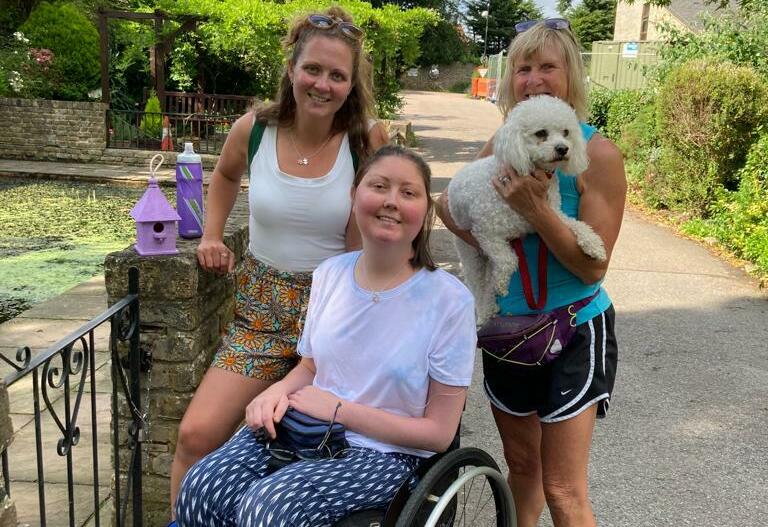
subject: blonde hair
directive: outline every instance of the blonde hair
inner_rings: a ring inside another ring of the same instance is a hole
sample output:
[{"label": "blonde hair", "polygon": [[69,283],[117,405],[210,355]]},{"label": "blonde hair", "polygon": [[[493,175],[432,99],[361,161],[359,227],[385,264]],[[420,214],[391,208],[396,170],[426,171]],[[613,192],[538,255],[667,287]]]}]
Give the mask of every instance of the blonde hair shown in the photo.
[{"label": "blonde hair", "polygon": [[519,102],[514,98],[513,81],[516,66],[519,61],[528,59],[547,50],[552,49],[564,59],[568,78],[568,93],[566,101],[573,107],[579,119],[586,120],[588,111],[585,81],[585,72],[579,46],[570,30],[549,28],[544,23],[540,23],[514,37],[509,47],[506,68],[498,89],[499,96],[497,103],[505,119],[510,110]]},{"label": "blonde hair", "polygon": [[[368,136],[369,120],[375,118],[371,63],[364,49],[362,37],[358,40],[346,36],[340,29],[338,25],[325,29],[314,27],[309,21],[309,16],[320,13],[309,13],[295,19],[282,43],[287,56],[287,61],[274,102],[261,105],[255,109],[256,121],[263,123],[275,124],[288,127],[294,124],[296,113],[296,103],[293,93],[293,88],[287,71],[297,63],[307,43],[312,37],[319,36],[337,39],[345,43],[352,51],[353,57],[352,88],[343,105],[336,113],[332,125],[332,133],[347,131],[350,146],[362,162],[369,154],[371,148]],[[340,7],[334,6],[321,13],[333,18],[352,23],[352,17]]]}]

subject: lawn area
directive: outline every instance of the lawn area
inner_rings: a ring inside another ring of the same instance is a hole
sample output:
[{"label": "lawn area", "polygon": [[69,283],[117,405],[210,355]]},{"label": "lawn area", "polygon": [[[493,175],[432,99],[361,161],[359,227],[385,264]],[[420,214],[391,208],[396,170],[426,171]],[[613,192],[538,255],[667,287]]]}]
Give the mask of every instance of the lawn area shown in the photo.
[{"label": "lawn area", "polygon": [[[0,258],[0,322],[10,319],[34,304],[52,297],[102,272],[105,255],[113,251],[123,249],[135,239],[135,226],[128,213],[145,189],[101,184],[12,179],[0,179]],[[169,200],[174,204],[175,198],[170,188]]]}]

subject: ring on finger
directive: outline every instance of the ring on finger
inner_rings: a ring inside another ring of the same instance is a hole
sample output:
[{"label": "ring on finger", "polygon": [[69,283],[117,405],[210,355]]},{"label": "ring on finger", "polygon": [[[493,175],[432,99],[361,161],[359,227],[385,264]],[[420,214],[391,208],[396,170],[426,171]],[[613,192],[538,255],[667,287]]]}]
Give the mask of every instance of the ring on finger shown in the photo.
[{"label": "ring on finger", "polygon": [[507,176],[502,176],[498,178],[498,179],[500,183],[504,184],[510,181],[510,178]]}]

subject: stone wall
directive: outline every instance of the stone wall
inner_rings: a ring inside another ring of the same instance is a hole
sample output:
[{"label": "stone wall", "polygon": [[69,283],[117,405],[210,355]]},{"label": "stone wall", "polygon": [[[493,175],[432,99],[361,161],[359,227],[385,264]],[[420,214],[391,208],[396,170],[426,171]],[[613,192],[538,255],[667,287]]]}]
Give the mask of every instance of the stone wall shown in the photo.
[{"label": "stone wall", "polygon": [[[98,162],[106,164],[136,166],[147,167],[149,159],[156,153],[162,153],[165,158],[163,165],[165,167],[175,166],[175,160],[178,153],[172,152],[165,152],[146,150],[120,149],[114,149],[110,148],[104,150]],[[213,170],[218,159],[219,155],[202,154],[201,159],[205,170]]]},{"label": "stone wall", "polygon": [[106,105],[102,103],[59,101],[32,99],[0,98],[0,121],[4,130],[0,137],[0,157],[10,159],[61,160],[87,162],[99,160],[105,148],[105,119]]},{"label": "stone wall", "polygon": [[[172,256],[141,257],[131,248],[108,255],[105,261],[105,280],[110,305],[127,294],[127,276],[129,267],[138,267],[140,274],[140,325],[142,350],[151,354],[151,370],[142,377],[142,403],[147,411],[147,421],[143,451],[143,495],[144,525],[166,525],[170,514],[169,501],[170,471],[180,421],[196,389],[209,365],[223,329],[232,316],[234,297],[234,276],[204,272],[198,265],[195,252],[198,240],[178,240],[180,254]],[[240,261],[247,248],[247,195],[241,193],[225,230],[225,242]],[[131,453],[123,446],[120,453],[122,470],[128,466]],[[124,408],[121,412],[121,429],[125,429],[127,413]]]},{"label": "stone wall", "polygon": [[[10,444],[13,438],[13,428],[10,416],[10,409],[7,388],[4,383],[0,381],[0,452],[5,451]],[[0,527],[16,527],[17,521],[15,505],[8,495],[3,485],[2,479],[0,479]]]},{"label": "stone wall", "polygon": [[436,79],[431,79],[429,76],[430,67],[417,67],[417,76],[410,76],[408,71],[400,78],[401,84],[405,90],[406,89],[436,91],[449,91],[459,83],[464,83],[468,84],[471,80],[471,76],[476,65],[471,64],[455,63],[447,65],[438,65],[439,74]]},{"label": "stone wall", "polygon": [[[3,132],[0,136],[0,158],[45,161],[91,162],[117,165],[146,166],[149,158],[156,152],[150,150],[106,149],[106,115],[107,105],[97,102],[79,102],[9,98],[0,97],[0,122],[3,126]],[[210,171],[215,165],[218,155],[201,155],[204,168]],[[162,152],[166,157],[165,167],[175,165],[174,152]]]}]

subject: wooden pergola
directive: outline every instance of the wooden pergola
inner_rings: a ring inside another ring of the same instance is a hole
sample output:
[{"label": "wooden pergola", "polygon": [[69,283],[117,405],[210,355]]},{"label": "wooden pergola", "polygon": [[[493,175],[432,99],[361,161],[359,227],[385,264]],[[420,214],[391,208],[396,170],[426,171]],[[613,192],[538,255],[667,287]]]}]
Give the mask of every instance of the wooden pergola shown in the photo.
[{"label": "wooden pergola", "polygon": [[[109,18],[154,22],[155,43],[150,52],[150,68],[154,82],[154,87],[161,105],[161,110],[165,112],[165,59],[170,52],[174,41],[180,34],[190,31],[196,31],[198,22],[205,18],[198,15],[172,15],[159,10],[149,13],[141,13],[121,10],[99,9],[100,54],[102,91],[102,102],[110,104],[109,69],[109,45],[108,22]],[[163,27],[166,20],[178,21],[182,25],[167,36],[163,36]]]}]

